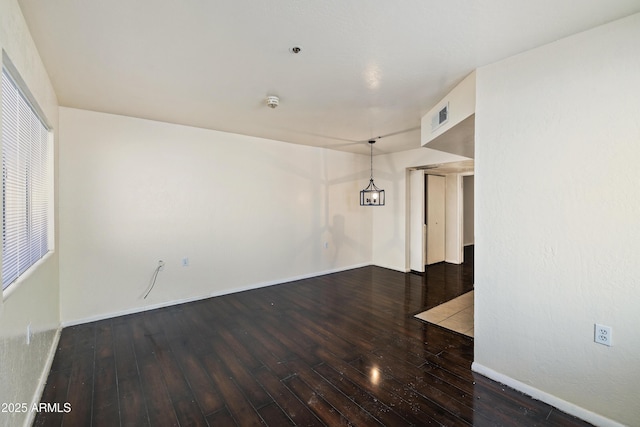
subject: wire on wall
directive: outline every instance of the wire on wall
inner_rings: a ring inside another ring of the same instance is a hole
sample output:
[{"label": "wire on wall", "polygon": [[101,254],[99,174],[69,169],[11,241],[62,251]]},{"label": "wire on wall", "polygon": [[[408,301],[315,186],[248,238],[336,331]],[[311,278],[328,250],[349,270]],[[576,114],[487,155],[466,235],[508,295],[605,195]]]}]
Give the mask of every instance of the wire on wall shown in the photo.
[{"label": "wire on wall", "polygon": [[145,300],[153,288],[156,282],[158,274],[163,269],[164,265],[164,261],[160,260],[154,272],[151,280],[150,285],[143,298]]}]

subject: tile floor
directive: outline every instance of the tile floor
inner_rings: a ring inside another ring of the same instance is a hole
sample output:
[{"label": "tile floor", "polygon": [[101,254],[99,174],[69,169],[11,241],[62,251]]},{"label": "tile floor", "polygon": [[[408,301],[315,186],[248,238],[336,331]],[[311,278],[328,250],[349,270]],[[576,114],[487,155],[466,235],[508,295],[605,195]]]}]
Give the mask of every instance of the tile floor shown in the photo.
[{"label": "tile floor", "polygon": [[417,318],[463,334],[472,337],[474,336],[474,291],[470,291],[454,299],[421,313],[415,315]]}]

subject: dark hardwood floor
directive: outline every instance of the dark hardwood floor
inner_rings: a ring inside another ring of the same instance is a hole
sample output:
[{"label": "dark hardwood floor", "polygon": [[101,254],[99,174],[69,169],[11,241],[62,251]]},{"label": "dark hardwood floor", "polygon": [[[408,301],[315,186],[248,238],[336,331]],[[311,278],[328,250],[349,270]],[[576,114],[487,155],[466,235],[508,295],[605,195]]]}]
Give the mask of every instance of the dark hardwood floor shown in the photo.
[{"label": "dark hardwood floor", "polygon": [[588,424],[470,371],[473,354],[473,339],[418,321],[412,315],[469,290],[469,263],[465,266],[431,265],[427,274],[405,274],[377,267],[368,267],[71,327],[63,330],[41,402],[71,403],[71,413],[38,413],[35,426],[190,426],[313,425],[406,426],[410,425],[481,426],[552,425],[571,426]]},{"label": "dark hardwood floor", "polygon": [[473,290],[474,278],[474,245],[464,247],[464,263],[460,265],[451,264],[443,262],[427,266],[425,273],[412,272],[412,274],[421,276],[423,278],[422,289],[423,294],[421,302],[423,306],[417,312],[427,310],[457,297],[469,291]]}]

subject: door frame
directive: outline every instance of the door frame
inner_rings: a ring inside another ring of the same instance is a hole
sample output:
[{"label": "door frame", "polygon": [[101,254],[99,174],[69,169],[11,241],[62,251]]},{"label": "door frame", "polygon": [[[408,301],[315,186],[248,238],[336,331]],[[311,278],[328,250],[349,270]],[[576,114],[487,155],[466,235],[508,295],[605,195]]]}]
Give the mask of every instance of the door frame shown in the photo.
[{"label": "door frame", "polygon": [[[464,220],[463,193],[463,177],[469,175],[475,175],[475,170],[468,171],[447,171],[446,173],[438,171],[439,167],[457,163],[457,161],[449,164],[431,164],[405,168],[405,189],[406,193],[405,208],[405,271],[408,272],[412,271],[411,254],[412,249],[411,244],[412,233],[416,232],[415,225],[412,229],[412,205],[411,171],[422,170],[425,175],[431,172],[437,175],[444,175],[451,186],[448,191],[455,187],[456,198],[449,198],[452,203],[446,202],[450,210],[454,209],[454,216],[452,217],[452,212],[446,213],[449,231],[445,237],[445,242],[449,244],[450,248],[449,255],[445,257],[445,262],[458,264],[464,262],[464,238],[463,234]],[[416,231],[423,236],[423,246],[427,244],[423,229]],[[424,178],[422,181],[422,190],[423,194],[422,199],[424,204]]]},{"label": "door frame", "polygon": [[413,168],[407,171],[408,184],[407,195],[407,245],[406,243],[408,257],[406,261],[407,265],[407,271],[425,272],[426,256],[425,219],[425,174],[423,170]]}]

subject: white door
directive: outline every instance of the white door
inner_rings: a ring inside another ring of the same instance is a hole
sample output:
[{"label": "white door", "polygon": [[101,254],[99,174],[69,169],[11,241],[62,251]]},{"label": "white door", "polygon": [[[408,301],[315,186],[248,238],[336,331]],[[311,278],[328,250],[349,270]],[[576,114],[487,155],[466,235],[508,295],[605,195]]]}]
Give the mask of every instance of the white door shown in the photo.
[{"label": "white door", "polygon": [[424,171],[420,170],[412,170],[410,173],[410,207],[409,239],[410,241],[410,269],[414,271],[421,272],[425,272],[425,240],[424,235],[425,213],[425,184]]},{"label": "white door", "polygon": [[427,237],[426,264],[428,265],[444,261],[445,259],[445,177],[434,175],[427,175],[427,196],[426,209]]}]

